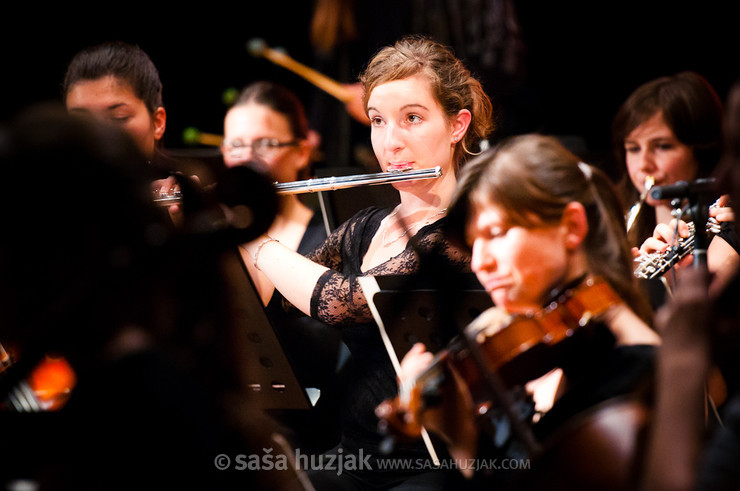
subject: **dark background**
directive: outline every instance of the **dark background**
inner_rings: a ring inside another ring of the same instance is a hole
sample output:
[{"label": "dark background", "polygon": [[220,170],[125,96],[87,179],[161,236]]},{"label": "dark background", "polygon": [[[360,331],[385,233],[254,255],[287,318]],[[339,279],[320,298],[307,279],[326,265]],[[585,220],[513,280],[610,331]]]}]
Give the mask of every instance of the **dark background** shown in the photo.
[{"label": "dark background", "polygon": [[[239,88],[257,79],[274,79],[296,91],[306,104],[315,127],[321,131],[326,146],[349,137],[336,129],[349,123],[336,114],[341,105],[299,77],[263,59],[252,58],[244,47],[251,38],[262,38],[272,47],[283,47],[294,59],[318,68],[330,66],[318,60],[309,40],[309,24],[314,3],[310,1],[242,2],[227,6],[213,1],[189,5],[160,7],[142,3],[107,3],[84,7],[45,8],[19,5],[13,15],[5,15],[2,55],[4,99],[1,117],[5,121],[31,103],[59,98],[59,87],[67,62],[80,48],[116,38],[141,45],[160,70],[168,119],[165,143],[167,148],[183,148],[182,131],[189,126],[220,135],[225,111],[222,95],[228,88]],[[580,148],[598,163],[609,160],[609,123],[619,104],[635,87],[652,78],[684,70],[696,70],[708,78],[723,99],[732,82],[740,75],[738,59],[739,38],[729,2],[691,2],[692,8],[682,7],[679,2],[536,2],[514,1],[526,48],[526,79],[504,97],[491,94],[505,109],[501,133],[531,131],[577,137]],[[360,38],[353,43],[347,70],[326,74],[348,83],[376,49],[409,31],[411,1],[356,0]],[[354,126],[351,138],[368,141],[369,129]],[[352,153],[347,157],[335,157],[328,165],[352,165]]]}]

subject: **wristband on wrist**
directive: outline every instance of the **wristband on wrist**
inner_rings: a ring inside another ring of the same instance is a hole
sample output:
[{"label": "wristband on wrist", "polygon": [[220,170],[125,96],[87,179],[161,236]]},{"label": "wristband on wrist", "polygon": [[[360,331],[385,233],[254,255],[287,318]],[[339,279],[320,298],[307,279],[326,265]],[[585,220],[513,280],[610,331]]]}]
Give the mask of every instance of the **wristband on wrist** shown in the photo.
[{"label": "wristband on wrist", "polygon": [[260,252],[263,246],[271,241],[280,242],[279,240],[268,235],[267,238],[262,241],[257,247],[254,254],[253,259],[253,264],[255,268],[259,271],[261,271],[258,265],[258,260]]}]

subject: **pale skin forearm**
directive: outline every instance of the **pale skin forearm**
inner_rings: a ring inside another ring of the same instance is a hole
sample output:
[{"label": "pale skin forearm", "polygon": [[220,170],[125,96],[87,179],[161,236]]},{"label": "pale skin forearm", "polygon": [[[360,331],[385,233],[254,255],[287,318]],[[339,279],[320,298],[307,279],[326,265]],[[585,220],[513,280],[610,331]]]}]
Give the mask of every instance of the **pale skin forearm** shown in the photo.
[{"label": "pale skin forearm", "polygon": [[257,270],[253,264],[253,259],[242,246],[239,249],[243,261],[248,271],[254,285],[262,301],[263,305],[268,305],[275,290],[274,286],[266,276],[261,271]]},{"label": "pale skin forearm", "polygon": [[688,491],[694,489],[694,485],[701,444],[701,437],[704,427],[704,386],[710,369],[707,361],[706,348],[700,343],[681,352],[672,352],[671,357],[663,356],[658,360],[657,375],[659,382],[656,397],[655,416],[651,436],[649,457],[647,461],[647,471],[643,490]]},{"label": "pale skin forearm", "polygon": [[704,429],[704,389],[711,365],[708,327],[706,323],[708,312],[707,280],[704,271],[692,269],[685,271],[687,275],[679,286],[672,301],[662,308],[656,316],[656,326],[663,334],[663,343],[657,357],[657,383],[654,422],[648,448],[644,489],[680,491],[694,489],[695,474],[701,449],[702,434]]},{"label": "pale skin forearm", "polygon": [[272,283],[279,292],[293,305],[307,315],[310,315],[310,305],[312,293],[319,278],[328,268],[314,262],[291,250],[275,240],[266,241],[267,236],[262,236],[241,247],[252,265],[258,248],[257,265],[259,269]]},{"label": "pale skin forearm", "polygon": [[707,258],[709,271],[713,273],[726,273],[734,271],[737,266],[740,262],[740,258],[735,250],[730,244],[720,237],[715,237],[710,243],[707,249]]},{"label": "pale skin forearm", "polygon": [[614,307],[606,316],[607,322],[615,338],[618,345],[658,345],[661,341],[660,335],[648,326],[630,309],[625,304],[621,304]]}]

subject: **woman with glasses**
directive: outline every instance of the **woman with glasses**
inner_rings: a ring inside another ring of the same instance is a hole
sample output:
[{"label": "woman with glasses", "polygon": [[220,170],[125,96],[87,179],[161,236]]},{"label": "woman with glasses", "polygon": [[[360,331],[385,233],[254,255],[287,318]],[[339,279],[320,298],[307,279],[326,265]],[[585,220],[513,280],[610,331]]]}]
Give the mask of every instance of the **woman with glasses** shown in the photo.
[{"label": "woman with glasses", "polygon": [[[222,150],[225,166],[230,167],[248,164],[257,166],[277,182],[290,182],[310,177],[312,145],[309,140],[310,132],[303,105],[294,93],[279,85],[261,80],[246,87],[226,115],[224,121],[224,139]],[[301,200],[298,194],[280,195],[280,205],[278,213],[268,233],[290,249],[306,255],[326,239],[327,233],[320,215],[316,213]],[[248,270],[265,305],[269,304],[274,292],[274,286],[264,274],[254,267],[253,262],[242,249]]]},{"label": "woman with glasses", "polygon": [[[229,167],[248,165],[268,174],[271,180],[279,182],[291,182],[310,177],[312,145],[309,140],[311,135],[303,104],[294,93],[283,86],[267,81],[259,81],[245,87],[224,118],[224,137],[222,152],[225,165]],[[256,267],[244,248],[239,248],[241,255],[285,351],[303,387],[320,388],[321,394],[316,407],[306,414],[281,415],[281,421],[295,431],[293,445],[304,450],[335,445],[337,437],[335,418],[336,369],[341,344],[338,333],[324,324],[295,312],[287,312],[282,306],[282,297],[269,278]],[[268,233],[292,251],[302,255],[308,254],[326,239],[327,232],[321,215],[305,204],[297,194],[281,195],[278,211]]]},{"label": "woman with glasses", "polygon": [[296,254],[276,237],[266,234],[246,246],[249,261],[266,276],[294,307],[311,316],[337,327],[352,355],[354,369],[342,408],[341,444],[329,453],[348,462],[349,455],[369,465],[310,473],[316,489],[403,489],[414,485],[418,489],[449,489],[447,478],[457,477],[456,473],[432,469],[424,444],[398,445],[390,455],[383,454],[375,409],[379,403],[398,392],[396,375],[357,277],[408,274],[419,272],[421,257],[434,258],[456,270],[469,271],[469,257],[448,244],[440,230],[455,186],[457,169],[493,128],[491,103],[480,84],[448,48],[425,38],[407,37],[377,53],[360,78],[364,88],[364,105],[371,123],[371,144],[382,171],[441,167],[444,175],[435,179],[413,180],[392,184],[399,194],[399,205],[391,209],[372,207],[361,211],[337,228],[321,246],[306,258]]}]

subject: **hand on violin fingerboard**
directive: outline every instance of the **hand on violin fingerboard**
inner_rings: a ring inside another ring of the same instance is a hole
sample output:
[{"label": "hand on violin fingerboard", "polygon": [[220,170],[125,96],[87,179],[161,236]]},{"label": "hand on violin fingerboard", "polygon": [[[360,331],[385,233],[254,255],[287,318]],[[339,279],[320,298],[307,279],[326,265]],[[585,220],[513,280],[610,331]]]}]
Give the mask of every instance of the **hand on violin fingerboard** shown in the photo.
[{"label": "hand on violin fingerboard", "polygon": [[404,356],[400,364],[400,371],[398,375],[399,386],[402,390],[413,383],[414,379],[432,363],[434,357],[432,353],[428,351],[423,343],[415,343],[412,347]]},{"label": "hand on violin fingerboard", "polygon": [[[478,439],[478,430],[474,405],[469,388],[455,368],[438,359],[434,359],[421,343],[417,343],[403,358],[399,378],[402,382],[401,392],[397,398],[382,403],[376,410],[376,415],[388,424],[388,430],[408,437],[421,432],[421,427],[442,437],[447,443],[448,450],[454,459],[471,459],[475,457]],[[434,387],[433,403],[430,403],[427,387]],[[472,468],[463,470],[463,474],[472,473]],[[428,370],[433,363],[436,369],[433,373]]]}]

